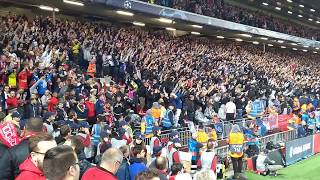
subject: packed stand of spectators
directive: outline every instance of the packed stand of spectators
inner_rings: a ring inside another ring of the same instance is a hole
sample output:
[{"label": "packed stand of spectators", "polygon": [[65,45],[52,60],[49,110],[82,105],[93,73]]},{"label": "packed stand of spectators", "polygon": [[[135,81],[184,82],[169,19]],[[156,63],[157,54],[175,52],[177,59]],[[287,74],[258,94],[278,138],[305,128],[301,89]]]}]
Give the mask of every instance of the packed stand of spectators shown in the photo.
[{"label": "packed stand of spectators", "polygon": [[[1,179],[62,179],[67,176],[85,179],[147,179],[157,175],[161,179],[187,177],[191,174],[180,174],[185,171],[191,173],[191,165],[185,162],[189,154],[183,151],[181,139],[178,132],[172,129],[189,124],[197,126],[188,142],[191,163],[201,170],[195,174],[193,178],[210,177],[216,170],[217,159],[214,152],[217,138],[215,122],[222,121],[231,122],[245,114],[253,120],[267,112],[290,113],[291,108],[299,117],[318,107],[319,93],[319,73],[315,55],[285,51],[271,50],[265,53],[257,46],[234,43],[190,36],[175,38],[163,31],[145,30],[134,27],[127,27],[69,20],[56,20],[55,25],[49,17],[36,17],[32,19],[11,14],[1,18],[1,57],[0,61],[1,71],[0,121]],[[161,139],[162,129],[170,133],[169,139]],[[243,133],[241,128],[232,128],[231,133]],[[209,135],[204,130],[205,125],[211,127]],[[151,138],[149,144],[145,145],[144,138]],[[255,124],[251,124],[246,128],[254,130]],[[314,132],[319,125],[319,121],[315,121]],[[242,158],[243,153],[236,156],[235,161]],[[230,138],[230,144],[240,141]],[[61,159],[66,159],[65,164],[61,165]],[[237,176],[241,175],[241,170],[237,170]],[[296,123],[297,128],[304,123]],[[304,121],[308,125],[309,119]]]},{"label": "packed stand of spectators", "polygon": [[262,11],[254,11],[246,9],[225,3],[224,4],[224,0],[140,0],[142,1],[160,5],[177,9],[191,12],[207,16],[213,17],[230,21],[247,25],[261,28],[279,32],[300,37],[302,37],[314,40],[319,40],[320,36],[317,29],[312,28],[305,26],[292,22],[290,23],[273,16],[269,15]]}]

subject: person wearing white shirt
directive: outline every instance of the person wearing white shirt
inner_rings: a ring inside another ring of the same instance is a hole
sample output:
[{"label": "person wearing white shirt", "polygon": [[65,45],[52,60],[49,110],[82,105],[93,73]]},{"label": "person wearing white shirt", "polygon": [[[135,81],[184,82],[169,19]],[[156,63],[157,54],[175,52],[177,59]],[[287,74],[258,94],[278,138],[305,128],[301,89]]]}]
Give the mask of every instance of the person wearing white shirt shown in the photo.
[{"label": "person wearing white shirt", "polygon": [[235,120],[236,114],[236,106],[234,102],[234,98],[232,97],[229,102],[227,102],[225,106],[226,118],[227,121]]}]

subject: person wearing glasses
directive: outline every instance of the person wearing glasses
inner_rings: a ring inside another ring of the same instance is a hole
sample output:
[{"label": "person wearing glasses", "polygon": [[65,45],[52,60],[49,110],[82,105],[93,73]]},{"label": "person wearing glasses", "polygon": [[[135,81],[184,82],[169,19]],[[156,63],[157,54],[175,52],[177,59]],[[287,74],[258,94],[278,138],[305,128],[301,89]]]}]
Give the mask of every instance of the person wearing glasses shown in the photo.
[{"label": "person wearing glasses", "polygon": [[21,164],[20,164],[19,168],[21,172],[16,178],[16,180],[46,180],[46,178],[43,172],[43,162],[45,153],[50,149],[56,147],[57,145],[53,137],[50,135],[46,133],[41,133],[29,138],[29,146],[30,154],[28,158]]},{"label": "person wearing glasses", "polygon": [[81,179],[84,180],[100,180],[104,179],[109,180],[117,180],[117,178],[115,175],[117,172],[122,163],[123,159],[123,153],[119,150],[115,148],[110,148],[104,152],[102,156],[100,165],[89,169],[85,172]]},{"label": "person wearing glasses", "polygon": [[76,154],[72,148],[72,147],[66,145],[62,145],[53,148],[47,151],[44,156],[43,167],[43,171],[44,173],[46,178],[50,180],[79,180],[80,172],[79,161]]}]

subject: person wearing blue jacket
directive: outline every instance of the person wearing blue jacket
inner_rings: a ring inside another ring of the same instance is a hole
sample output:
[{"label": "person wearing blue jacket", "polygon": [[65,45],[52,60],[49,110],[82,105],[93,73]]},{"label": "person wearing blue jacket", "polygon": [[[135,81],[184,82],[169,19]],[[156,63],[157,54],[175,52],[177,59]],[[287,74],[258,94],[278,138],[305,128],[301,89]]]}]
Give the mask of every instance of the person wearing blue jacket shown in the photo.
[{"label": "person wearing blue jacket", "polygon": [[197,161],[199,157],[199,152],[201,147],[202,148],[203,146],[204,145],[196,141],[197,137],[197,133],[193,133],[191,138],[190,138],[188,142],[188,148],[190,153],[191,151],[192,155],[192,164],[195,165],[197,164]]},{"label": "person wearing blue jacket", "polygon": [[104,114],[104,109],[105,103],[102,96],[101,95],[97,101],[96,101],[95,105],[95,109],[96,115]]},{"label": "person wearing blue jacket", "polygon": [[115,175],[119,180],[130,180],[131,178],[130,179],[129,162],[128,158],[129,156],[129,148],[126,144],[125,146],[121,146],[119,149],[123,154],[124,157],[122,163],[117,172]]},{"label": "person wearing blue jacket", "polygon": [[145,164],[144,162],[145,160],[146,151],[140,146],[134,146],[132,149],[133,158],[130,159],[129,174],[130,172],[130,180],[134,180],[137,174],[139,174],[139,173],[147,170],[148,169]]}]

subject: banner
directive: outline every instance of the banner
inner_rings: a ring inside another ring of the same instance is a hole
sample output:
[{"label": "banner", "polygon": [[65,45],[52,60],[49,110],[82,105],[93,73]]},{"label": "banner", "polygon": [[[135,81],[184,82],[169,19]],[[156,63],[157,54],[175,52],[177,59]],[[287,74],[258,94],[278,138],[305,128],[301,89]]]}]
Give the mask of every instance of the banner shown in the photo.
[{"label": "banner", "polygon": [[267,130],[272,130],[278,128],[278,115],[276,114],[270,114],[270,115],[264,118],[263,121],[263,122],[267,128]]},{"label": "banner", "polygon": [[291,115],[281,114],[283,115],[278,115],[278,127],[280,131],[287,131],[288,129],[288,120],[292,118],[292,115]]},{"label": "banner", "polygon": [[314,153],[319,153],[320,151],[320,134],[315,134],[314,137],[314,145],[313,143],[314,147],[313,146]]},{"label": "banner", "polygon": [[294,163],[300,160],[305,157],[309,156],[313,154],[313,136],[309,136],[307,137],[301,138],[293,140],[294,141],[289,141],[285,143],[286,151],[286,164],[289,165]]}]

